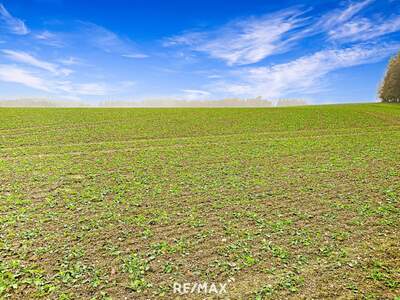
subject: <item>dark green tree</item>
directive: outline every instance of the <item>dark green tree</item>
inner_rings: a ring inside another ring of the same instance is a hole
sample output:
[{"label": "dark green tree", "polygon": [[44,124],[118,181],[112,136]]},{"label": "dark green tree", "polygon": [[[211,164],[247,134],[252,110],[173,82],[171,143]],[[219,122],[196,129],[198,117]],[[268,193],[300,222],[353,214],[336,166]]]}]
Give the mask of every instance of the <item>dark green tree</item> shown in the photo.
[{"label": "dark green tree", "polygon": [[385,76],[384,80],[380,88],[379,92],[379,96],[382,102],[395,102],[400,103],[400,52],[390,60]]}]

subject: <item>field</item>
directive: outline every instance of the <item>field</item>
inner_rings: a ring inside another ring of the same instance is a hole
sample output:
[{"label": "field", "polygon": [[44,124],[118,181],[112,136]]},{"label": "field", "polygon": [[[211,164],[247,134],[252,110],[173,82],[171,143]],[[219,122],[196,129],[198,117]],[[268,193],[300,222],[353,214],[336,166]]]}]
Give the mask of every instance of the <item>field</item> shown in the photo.
[{"label": "field", "polygon": [[192,299],[217,298],[217,294],[173,293],[173,283],[224,283],[227,293],[218,297],[234,299],[339,298],[400,299],[400,106],[395,104],[358,104],[283,108],[159,109],[0,109],[0,299],[146,299],[171,298]]}]

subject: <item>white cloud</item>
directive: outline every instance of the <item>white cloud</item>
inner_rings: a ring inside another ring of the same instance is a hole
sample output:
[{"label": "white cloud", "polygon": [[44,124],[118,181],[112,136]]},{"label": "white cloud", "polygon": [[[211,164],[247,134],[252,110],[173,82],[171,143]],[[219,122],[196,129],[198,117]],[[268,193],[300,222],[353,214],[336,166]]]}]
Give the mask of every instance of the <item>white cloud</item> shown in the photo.
[{"label": "white cloud", "polygon": [[103,83],[92,82],[86,83],[76,83],[69,81],[55,81],[52,85],[54,93],[59,93],[60,91],[68,93],[70,95],[79,95],[98,96],[102,96],[106,95],[110,93],[110,89]]},{"label": "white cloud", "polygon": [[399,30],[400,17],[394,18],[378,26],[363,19],[353,21],[362,10],[375,1],[373,0],[364,0],[357,2],[351,2],[347,5],[327,13],[318,18],[305,16],[308,12],[293,8],[256,18],[251,18],[233,22],[213,31],[194,31],[166,39],[164,43],[165,47],[178,46],[185,46],[194,51],[203,52],[214,58],[223,60],[230,66],[256,63],[271,55],[278,54],[288,51],[296,41],[322,33],[328,34],[331,40],[341,41],[350,40],[368,40]]},{"label": "white cloud", "polygon": [[139,59],[148,58],[149,56],[145,54],[139,53],[130,53],[128,54],[123,54],[122,56],[126,58]]},{"label": "white cloud", "polygon": [[130,90],[137,84],[133,81],[122,81],[114,83],[93,82],[78,83],[66,80],[68,81],[57,81],[53,82],[52,86],[55,93],[59,93],[60,91],[65,92],[70,95],[100,96],[113,95]]},{"label": "white cloud", "polygon": [[45,30],[41,32],[34,35],[34,37],[42,43],[46,45],[47,45],[59,48],[63,47],[65,45],[60,36],[54,33],[47,30]]},{"label": "white cloud", "polygon": [[81,64],[81,61],[77,58],[73,57],[69,57],[65,59],[59,59],[58,61],[62,64],[69,66],[73,65],[77,65]]},{"label": "white cloud", "polygon": [[215,74],[210,74],[212,75],[208,75],[207,78],[212,79],[218,79],[222,77],[221,75]]},{"label": "white cloud", "polygon": [[209,98],[211,94],[210,92],[202,90],[190,89],[182,89],[183,95],[179,95],[175,97],[178,99],[182,99],[190,101],[197,100],[204,100]]},{"label": "white cloud", "polygon": [[134,87],[137,83],[134,81],[124,80],[126,81],[122,81],[119,83],[122,88],[129,88]]},{"label": "white cloud", "polygon": [[163,42],[163,46],[167,47],[181,45],[194,46],[198,44],[200,42],[204,40],[208,37],[208,33],[206,32],[189,32],[184,34],[175,36],[168,38]]},{"label": "white cloud", "polygon": [[366,41],[374,39],[395,32],[400,31],[400,17],[394,17],[388,20],[383,20],[380,24],[378,21],[365,18],[359,18],[346,23],[341,26],[328,32],[331,40],[336,40],[353,42],[358,41]]},{"label": "white cloud", "polygon": [[40,40],[45,40],[52,39],[54,36],[54,34],[46,30],[42,32],[35,35],[35,39],[36,38]]},{"label": "white cloud", "polygon": [[218,91],[239,96],[252,97],[261,96],[265,98],[272,98],[283,97],[292,93],[305,93],[307,94],[315,92],[320,86],[321,79],[327,74],[336,70],[363,64],[376,62],[397,51],[400,45],[398,44],[391,45],[369,46],[354,46],[349,48],[320,51],[311,55],[305,56],[290,62],[266,67],[245,68],[237,72],[239,80],[235,82],[219,82],[215,87]]},{"label": "white cloud", "polygon": [[52,73],[56,75],[62,75],[67,76],[71,74],[72,72],[73,71],[65,68],[60,68],[58,65],[37,59],[28,53],[22,51],[18,51],[6,49],[2,49],[4,50],[0,50],[5,54],[5,56],[14,61],[22,63],[36,67],[47,71]]},{"label": "white cloud", "polygon": [[29,33],[29,30],[23,21],[19,19],[12,16],[0,2],[0,19],[5,25],[8,30],[13,33],[19,35],[25,35]]},{"label": "white cloud", "polygon": [[202,90],[186,89],[181,90],[186,93],[196,94],[203,95],[209,95],[211,94],[207,91]]},{"label": "white cloud", "polygon": [[86,36],[93,45],[102,50],[106,52],[117,52],[124,51],[126,47],[125,42],[120,39],[118,35],[107,29],[98,25],[91,23],[83,22],[83,29],[87,36]]},{"label": "white cloud", "polygon": [[77,95],[102,96],[109,94],[112,90],[108,86],[103,83],[97,83],[93,82],[85,83],[75,83],[71,81],[64,81],[54,80],[53,78],[49,78],[37,73],[33,73],[20,67],[13,65],[4,65],[0,65],[0,81],[20,84],[31,88],[47,92],[51,94],[60,95],[67,97],[76,97]]},{"label": "white cloud", "polygon": [[350,20],[355,16],[363,9],[373,2],[375,0],[365,0],[358,2],[351,2],[346,8],[342,9],[338,9],[331,12],[325,15],[313,26],[313,30],[319,31],[320,30],[330,30]]},{"label": "white cloud", "polygon": [[102,96],[109,93],[109,89],[102,83],[81,83],[77,84],[70,81],[58,81],[46,78],[37,74],[34,74],[22,68],[12,65],[0,65],[0,81],[22,84],[23,85],[35,89],[47,92],[53,94],[74,97],[77,95],[85,95]]},{"label": "white cloud", "polygon": [[0,65],[0,81],[10,82],[14,83],[18,83],[26,86],[32,88],[48,92],[49,89],[45,81],[41,78],[32,74],[30,72],[18,67],[11,65]]},{"label": "white cloud", "polygon": [[74,90],[75,88],[76,93],[84,95],[106,95],[107,93],[107,89],[103,84],[95,83],[84,83],[82,84],[76,84]]},{"label": "white cloud", "polygon": [[136,46],[133,41],[128,38],[122,38],[117,34],[103,27],[93,23],[87,22],[79,22],[80,28],[78,35],[79,40],[80,39],[84,38],[83,42],[87,42],[91,45],[105,52],[110,53],[115,53],[128,58],[144,58],[148,56],[137,51]]},{"label": "white cloud", "polygon": [[306,20],[301,17],[301,12],[295,9],[294,8],[257,18],[251,18],[244,20],[230,23],[214,31],[206,32],[192,32],[170,38],[165,41],[164,46],[187,45],[193,50],[206,53],[212,57],[223,60],[229,65],[244,65],[258,62],[271,55],[287,51],[290,47],[292,41],[296,39],[296,30],[305,25]]}]

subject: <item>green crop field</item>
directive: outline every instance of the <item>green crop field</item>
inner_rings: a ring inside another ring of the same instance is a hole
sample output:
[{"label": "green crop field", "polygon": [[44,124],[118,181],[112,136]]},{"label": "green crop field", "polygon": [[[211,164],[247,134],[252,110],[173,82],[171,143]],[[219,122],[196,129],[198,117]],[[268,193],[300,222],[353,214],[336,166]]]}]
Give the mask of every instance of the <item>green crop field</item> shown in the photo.
[{"label": "green crop field", "polygon": [[[391,104],[358,104],[284,108],[158,109],[22,109],[0,108],[0,299],[146,299],[171,298],[190,299],[219,298],[240,299],[331,298],[400,299],[400,105]],[[174,284],[195,283],[226,284],[226,294],[212,294],[174,293]]]}]

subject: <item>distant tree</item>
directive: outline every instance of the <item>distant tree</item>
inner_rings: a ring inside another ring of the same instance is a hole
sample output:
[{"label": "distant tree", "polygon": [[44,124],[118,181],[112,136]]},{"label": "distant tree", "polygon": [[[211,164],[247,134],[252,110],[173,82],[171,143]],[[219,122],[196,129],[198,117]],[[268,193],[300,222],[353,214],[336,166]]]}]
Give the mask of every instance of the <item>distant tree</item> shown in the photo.
[{"label": "distant tree", "polygon": [[379,96],[383,102],[395,102],[400,103],[400,52],[390,60],[385,76],[384,80],[380,88],[379,92]]},{"label": "distant tree", "polygon": [[276,102],[276,106],[278,107],[293,106],[302,106],[307,105],[307,102],[305,100],[297,99],[280,99]]}]

